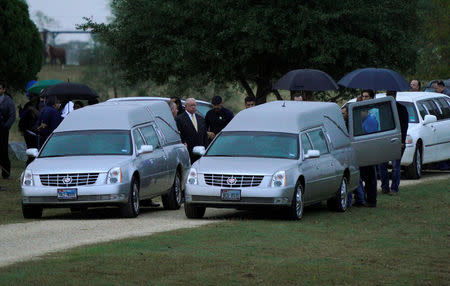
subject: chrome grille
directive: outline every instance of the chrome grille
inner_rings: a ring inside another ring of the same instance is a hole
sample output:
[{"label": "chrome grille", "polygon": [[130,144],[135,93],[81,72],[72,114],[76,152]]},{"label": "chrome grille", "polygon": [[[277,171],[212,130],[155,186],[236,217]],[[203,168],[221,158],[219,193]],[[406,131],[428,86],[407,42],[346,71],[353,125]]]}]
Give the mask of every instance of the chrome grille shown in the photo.
[{"label": "chrome grille", "polygon": [[80,186],[87,185],[91,185],[95,183],[98,177],[99,173],[74,173],[70,174],[43,174],[39,175],[41,183],[45,186],[68,187]]},{"label": "chrome grille", "polygon": [[246,187],[255,187],[260,185],[262,180],[264,176],[246,175],[221,174],[204,174],[205,183],[208,185],[223,187],[235,188]]}]

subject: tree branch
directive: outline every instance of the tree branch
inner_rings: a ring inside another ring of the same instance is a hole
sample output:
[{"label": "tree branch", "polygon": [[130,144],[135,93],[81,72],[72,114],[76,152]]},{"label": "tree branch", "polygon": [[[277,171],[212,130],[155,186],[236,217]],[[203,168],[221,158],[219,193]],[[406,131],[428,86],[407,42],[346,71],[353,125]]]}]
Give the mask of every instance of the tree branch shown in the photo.
[{"label": "tree branch", "polygon": [[279,90],[272,90],[272,91],[275,95],[278,101],[279,100],[283,100],[283,99],[278,91]]},{"label": "tree branch", "polygon": [[251,88],[248,83],[244,78],[240,78],[239,80],[242,85],[246,91],[248,95],[255,97],[253,90]]}]

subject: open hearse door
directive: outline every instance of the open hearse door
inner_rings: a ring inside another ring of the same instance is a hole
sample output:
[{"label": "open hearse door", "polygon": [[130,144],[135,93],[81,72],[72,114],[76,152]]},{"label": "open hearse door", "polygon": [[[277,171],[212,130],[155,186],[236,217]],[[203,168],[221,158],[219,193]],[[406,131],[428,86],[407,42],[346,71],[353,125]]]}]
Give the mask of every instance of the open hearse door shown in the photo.
[{"label": "open hearse door", "polygon": [[396,105],[395,99],[389,96],[381,98],[348,104],[349,126],[350,139],[355,150],[359,167],[374,165],[393,160],[401,159],[401,130]]}]

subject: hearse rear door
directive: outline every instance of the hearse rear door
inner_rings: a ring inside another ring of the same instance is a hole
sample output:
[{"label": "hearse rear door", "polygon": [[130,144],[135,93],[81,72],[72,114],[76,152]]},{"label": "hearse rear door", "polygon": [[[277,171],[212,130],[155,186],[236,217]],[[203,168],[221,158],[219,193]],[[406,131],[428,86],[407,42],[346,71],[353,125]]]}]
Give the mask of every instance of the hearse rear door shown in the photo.
[{"label": "hearse rear door", "polygon": [[381,163],[399,159],[401,158],[401,130],[395,101],[393,97],[388,96],[386,97],[353,103],[348,104],[349,126],[349,132],[351,141],[356,153],[358,163],[360,167],[380,164]]}]

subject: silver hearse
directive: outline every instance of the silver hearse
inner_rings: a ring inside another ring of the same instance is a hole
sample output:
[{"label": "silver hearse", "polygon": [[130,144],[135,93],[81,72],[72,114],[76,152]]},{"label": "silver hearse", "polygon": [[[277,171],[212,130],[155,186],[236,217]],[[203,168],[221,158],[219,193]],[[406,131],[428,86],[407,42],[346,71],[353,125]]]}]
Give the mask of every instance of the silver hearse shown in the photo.
[{"label": "silver hearse", "polygon": [[184,176],[190,165],[188,150],[181,142],[174,120],[167,103],[160,101],[149,102],[107,102],[83,108],[70,113],[48,139],[40,151],[30,148],[27,153],[37,158],[28,166],[22,175],[22,209],[24,218],[41,218],[43,208],[67,207],[73,210],[96,206],[119,206],[123,217],[136,217],[139,213],[140,201],[144,204],[156,196],[161,196],[164,207],[168,209],[179,209],[182,202],[182,188],[185,180]]},{"label": "silver hearse", "polygon": [[[338,105],[333,103],[311,102],[276,101],[241,111],[222,131],[209,146],[207,150],[198,146],[193,151],[204,156],[193,164],[187,176],[185,199],[185,213],[188,218],[202,218],[206,207],[229,208],[240,209],[261,206],[285,207],[291,219],[300,219],[303,214],[304,206],[327,200],[327,205],[332,209],[343,212],[347,209],[347,193],[357,188],[359,180],[359,166],[373,165],[400,157],[401,140],[398,116],[393,98],[375,99],[370,104],[361,102],[349,105],[349,128],[347,128]],[[370,133],[364,132],[364,121],[376,108],[380,119],[377,130]]]}]

